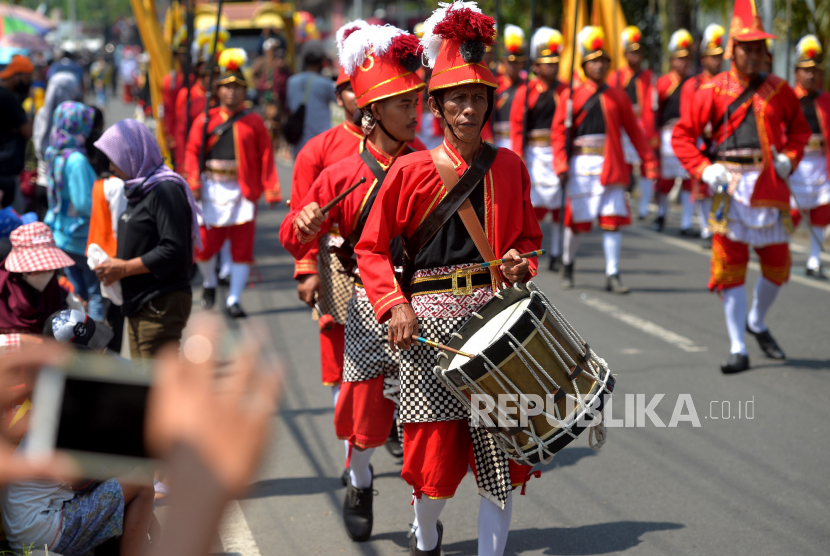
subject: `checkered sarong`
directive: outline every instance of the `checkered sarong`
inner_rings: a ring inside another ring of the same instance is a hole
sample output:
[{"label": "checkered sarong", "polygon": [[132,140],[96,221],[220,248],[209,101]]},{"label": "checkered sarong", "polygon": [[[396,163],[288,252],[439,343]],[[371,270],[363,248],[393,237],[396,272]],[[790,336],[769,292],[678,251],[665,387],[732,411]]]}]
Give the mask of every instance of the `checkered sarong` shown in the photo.
[{"label": "checkered sarong", "polygon": [[320,238],[318,261],[318,269],[322,286],[322,291],[318,298],[319,305],[323,312],[332,316],[337,324],[345,324],[347,319],[347,305],[352,295],[353,279],[344,273],[344,269],[340,261],[335,255],[328,252],[328,245],[340,246],[343,242],[343,238],[339,235],[327,234]]},{"label": "checkered sarong", "polygon": [[[401,352],[401,403],[398,416],[402,423],[434,422],[465,419],[469,421],[470,413],[438,379],[433,372],[440,350],[414,342],[410,350]],[[413,297],[412,306],[418,318],[419,335],[435,342],[446,344],[451,340],[453,333],[460,329],[475,312],[485,305],[493,296],[491,287],[475,289],[472,296],[456,297],[449,293],[417,295]],[[511,489],[508,458],[498,446],[490,433],[471,424],[470,429],[473,445],[479,494],[502,507]],[[415,277],[450,274],[457,266],[416,271]]]},{"label": "checkered sarong", "polygon": [[354,287],[354,294],[348,302],[347,317],[345,327],[345,344],[343,382],[359,382],[382,376],[398,381],[400,366],[399,355],[393,352],[387,340],[386,327],[377,322],[370,302],[364,289],[360,287]]}]

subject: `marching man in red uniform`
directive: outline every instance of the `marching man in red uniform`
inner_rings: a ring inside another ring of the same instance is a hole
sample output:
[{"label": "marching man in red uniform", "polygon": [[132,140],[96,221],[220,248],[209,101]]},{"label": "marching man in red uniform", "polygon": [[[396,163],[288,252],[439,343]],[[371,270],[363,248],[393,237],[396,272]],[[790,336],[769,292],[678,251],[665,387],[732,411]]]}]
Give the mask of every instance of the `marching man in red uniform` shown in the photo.
[{"label": "marching man in red uniform", "polygon": [[808,34],[800,40],[796,48],[798,58],[795,71],[796,85],[795,90],[796,96],[800,99],[801,107],[812,133],[804,152],[804,157],[790,178],[790,185],[793,198],[791,214],[795,220],[800,220],[803,211],[810,215],[807,225],[812,227],[810,235],[811,248],[806,267],[806,275],[823,280],[827,279],[822,270],[820,262],[821,245],[826,227],[830,224],[830,179],[828,179],[828,164],[830,140],[830,94],[820,89],[822,74],[820,66],[822,59],[822,49],[817,37]]},{"label": "marching man in red uniform", "polygon": [[[681,113],[691,110],[696,92],[722,71],[725,35],[725,28],[715,23],[707,25],[702,37],[699,58],[702,70],[699,74],[690,78],[684,82],[681,92]],[[711,248],[711,231],[708,224],[708,220],[712,205],[712,198],[707,185],[702,183],[698,179],[692,178],[692,200],[697,205],[700,222],[700,234],[704,241],[704,248]],[[707,153],[711,146],[712,124],[705,126],[699,142],[700,147]]]},{"label": "marching man in red uniform", "polygon": [[232,318],[242,318],[246,316],[239,303],[242,291],[247,283],[253,258],[256,205],[264,190],[266,203],[271,205],[280,201],[281,197],[270,137],[261,117],[244,106],[248,85],[241,70],[247,58],[243,49],[226,49],[219,57],[220,74],[216,81],[220,106],[210,110],[204,168],[200,160],[203,142],[204,114],[199,115],[194,122],[187,143],[185,166],[189,184],[202,209],[204,221],[200,227],[203,248],[196,253],[195,259],[203,278],[205,308],[211,308],[215,301],[217,281],[215,258],[225,241],[229,240],[233,263],[231,267],[229,291],[225,309]]},{"label": "marching man in red uniform", "polygon": [[[346,239],[341,252],[351,273],[356,272],[351,256],[389,169],[401,154],[413,151],[406,144],[414,139],[418,120],[416,108],[419,96],[425,85],[416,72],[420,65],[417,37],[394,27],[373,25],[355,32],[344,41],[340,56],[341,66],[349,77],[356,97],[359,117],[366,136],[360,151],[325,169],[305,197],[294,207],[281,226],[280,237],[282,243],[294,256],[301,256],[318,237],[337,225]],[[375,448],[386,442],[393,424],[399,380],[400,359],[392,350],[383,327],[376,320],[358,273],[355,280],[354,294],[348,304],[343,382],[335,413],[335,427],[338,437],[348,441],[352,448],[347,464],[350,470],[343,516],[348,535],[355,541],[365,541],[370,537],[373,523],[373,478],[369,463]],[[363,183],[325,214],[319,209],[362,179]],[[398,239],[396,250],[400,257],[402,248]]]},{"label": "marching man in red uniform", "polygon": [[[534,66],[537,77],[529,83],[529,94],[527,85],[521,85],[517,90],[510,114],[510,131],[513,151],[523,155],[531,177],[531,198],[537,217],[541,221],[548,212],[552,212],[551,243],[549,270],[556,270],[560,247],[559,228],[559,213],[562,203],[562,191],[558,176],[554,170],[554,161],[551,143],[551,124],[562,93],[567,89],[567,85],[558,81],[560,54],[563,47],[563,38],[559,31],[546,27],[541,27],[534,34],[531,41],[531,52],[534,57]],[[525,104],[527,104],[528,114],[525,122]]]},{"label": "marching man in red uniform", "polygon": [[[630,179],[629,167],[625,164],[622,141],[622,130],[627,133],[641,160],[646,179],[655,179],[657,172],[657,163],[654,152],[648,143],[625,91],[607,86],[605,79],[611,60],[604,50],[604,33],[600,27],[587,26],[580,31],[577,38],[583,58],[583,67],[587,81],[573,92],[573,130],[566,129],[566,102],[560,102],[552,127],[552,136],[555,169],[561,180],[568,180],[569,209],[566,215],[563,260],[564,267],[562,286],[567,289],[573,287],[574,263],[581,233],[590,232],[593,221],[598,219],[599,226],[603,231],[603,244],[606,263],[606,290],[617,293],[626,293],[630,290],[621,283],[619,265],[622,243],[622,227],[629,225],[631,221],[626,190]],[[569,161],[567,141],[570,137],[572,141]],[[566,91],[562,101],[566,101],[570,94]]]},{"label": "marching man in red uniform", "polygon": [[660,129],[660,157],[661,175],[657,182],[657,193],[658,215],[653,225],[657,231],[663,231],[669,207],[669,195],[678,177],[682,179],[681,201],[682,211],[680,234],[685,236],[692,235],[691,227],[694,205],[690,198],[692,183],[688,173],[675,155],[671,143],[673,127],[680,118],[682,86],[687,79],[691,63],[691,49],[694,39],[686,29],[679,29],[672,34],[668,48],[670,56],[671,70],[657,80],[658,103],[658,125]]},{"label": "marching man in red uniform", "polygon": [[[512,148],[510,116],[514,100],[518,89],[524,82],[521,78],[520,73],[526,63],[525,46],[525,35],[523,30],[515,25],[507,24],[504,31],[504,55],[502,59],[504,74],[498,76],[498,87],[495,94],[495,105],[492,118],[495,145],[500,148]],[[516,152],[521,155],[521,151]]]},{"label": "marching man in red uniform", "polygon": [[[624,89],[632,104],[635,115],[650,146],[656,150],[659,146],[659,138],[656,133],[655,112],[657,105],[657,97],[654,85],[654,73],[649,69],[641,69],[644,56],[642,45],[642,33],[637,26],[628,26],[621,34],[621,40],[627,65],[623,66],[609,75],[607,82],[609,87]],[[622,136],[624,157],[627,165],[638,166],[640,196],[639,219],[643,219],[647,216],[654,189],[654,180],[645,177],[641,167],[642,162],[627,133],[623,130]]]},{"label": "marching man in red uniform", "polygon": [[169,73],[163,77],[161,90],[163,105],[163,112],[162,123],[168,146],[171,152],[175,152],[176,114],[176,102],[179,92],[185,86],[185,76],[184,71],[185,59],[189,54],[187,40],[187,25],[182,25],[173,38],[174,58],[174,64]]},{"label": "marching man in red uniform", "polygon": [[[674,131],[672,144],[675,153],[692,176],[703,181],[715,192],[711,222],[714,234],[709,288],[721,294],[731,343],[729,359],[720,367],[723,373],[740,372],[750,367],[744,338],[746,330],[754,335],[767,357],[784,360],[785,356],[768,330],[765,318],[782,285],[790,276],[789,229],[793,228],[789,213],[790,197],[787,181],[800,160],[811,133],[794,92],[782,78],[761,72],[767,53],[765,39],[774,37],[765,32],[752,0],[736,0],[726,53],[726,58],[733,58],[732,67],[701,87],[694,97],[690,111],[684,112]],[[752,308],[747,316],[747,297],[744,285],[750,245],[754,247],[760,258],[762,275],[756,284]],[[712,126],[712,148],[708,159],[698,148],[697,142],[707,124]]]},{"label": "marching man in red uniform", "polygon": [[[539,248],[542,237],[530,200],[530,178],[519,156],[506,149],[499,149],[481,140],[481,130],[494,107],[495,76],[483,62],[485,46],[495,43],[494,20],[482,14],[472,1],[441,6],[425,23],[421,42],[425,57],[433,71],[429,86],[429,110],[446,124],[443,144],[431,151],[405,155],[394,164],[380,190],[356,250],[360,275],[378,323],[389,321],[389,340],[402,350],[400,416],[404,432],[404,460],[402,476],[413,488],[416,519],[409,549],[412,555],[439,555],[443,528],[438,519],[447,499],[452,496],[472,463],[480,493],[478,554],[487,556],[503,554],[512,513],[512,488],[526,482],[530,468],[514,464],[492,442],[486,429],[471,426],[469,412],[432,373],[438,350],[412,341],[414,333],[438,342],[446,342],[457,329],[492,297],[496,286],[527,280],[535,273],[535,261],[520,258],[517,254]],[[496,258],[496,253],[509,259],[503,266],[468,275],[471,294],[451,287],[453,272],[463,266]],[[409,258],[402,279],[397,279],[389,240],[401,235]],[[467,199],[457,209],[445,192],[458,187]],[[428,239],[422,231],[436,230]]]}]

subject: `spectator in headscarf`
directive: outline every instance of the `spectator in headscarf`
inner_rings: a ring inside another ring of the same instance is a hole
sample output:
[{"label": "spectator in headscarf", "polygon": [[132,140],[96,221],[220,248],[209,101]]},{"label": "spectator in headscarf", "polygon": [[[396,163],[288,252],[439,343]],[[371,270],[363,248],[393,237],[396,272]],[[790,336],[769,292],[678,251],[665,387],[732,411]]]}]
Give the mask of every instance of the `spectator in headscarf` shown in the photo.
[{"label": "spectator in headscarf", "polygon": [[199,212],[186,181],[165,165],[155,138],[145,126],[135,120],[127,119],[117,123],[105,131],[95,146],[110,159],[113,174],[125,181],[125,193],[128,202],[126,210],[118,221],[117,240],[117,256],[96,267],[96,272],[105,286],[120,279],[123,299],[122,312],[128,317],[130,346],[133,359],[150,358],[165,344],[179,341],[190,314],[192,299],[190,284],[190,270],[193,260],[194,246],[201,247],[197,216]]},{"label": "spectator in headscarf", "polygon": [[49,209],[44,221],[53,230],[56,244],[74,260],[75,265],[67,271],[67,276],[75,291],[87,304],[87,312],[94,320],[102,320],[104,316],[100,284],[94,272],[89,268],[86,258],[86,249],[92,205],[92,191],[96,175],[86,155],[86,141],[92,131],[96,112],[91,108],[75,101],[68,101],[59,105],[54,115],[50,143],[45,154],[47,168]]}]

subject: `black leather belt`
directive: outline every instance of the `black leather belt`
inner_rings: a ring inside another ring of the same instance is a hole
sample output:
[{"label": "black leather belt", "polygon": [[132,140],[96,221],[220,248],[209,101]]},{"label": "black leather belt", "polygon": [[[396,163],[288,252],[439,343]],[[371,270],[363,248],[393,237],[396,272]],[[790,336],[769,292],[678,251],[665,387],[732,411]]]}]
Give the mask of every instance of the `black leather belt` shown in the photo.
[{"label": "black leather belt", "polygon": [[485,270],[469,274],[463,273],[457,275],[430,276],[417,278],[413,280],[410,288],[410,292],[413,296],[437,293],[452,293],[455,295],[471,295],[473,289],[487,287],[492,285],[491,279],[489,271]]},{"label": "black leather belt", "polygon": [[729,156],[724,157],[720,157],[716,158],[715,162],[722,161],[733,163],[749,165],[754,165],[762,163],[763,161],[762,157],[749,157]]}]

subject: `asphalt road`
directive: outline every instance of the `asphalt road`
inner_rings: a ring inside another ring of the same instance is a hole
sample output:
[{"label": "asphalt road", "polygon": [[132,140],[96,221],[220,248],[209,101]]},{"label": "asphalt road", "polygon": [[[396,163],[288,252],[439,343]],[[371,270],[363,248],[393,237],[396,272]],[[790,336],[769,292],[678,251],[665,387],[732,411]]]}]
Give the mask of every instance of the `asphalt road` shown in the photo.
[{"label": "asphalt road", "polygon": [[[608,364],[617,378],[613,418],[622,420],[628,411],[638,426],[610,428],[608,442],[598,454],[591,451],[584,436],[560,452],[515,502],[507,555],[667,554],[825,555],[830,551],[828,516],[830,453],[826,423],[830,420],[829,286],[804,279],[805,250],[797,245],[793,254],[793,279],[784,287],[767,320],[771,330],[790,358],[783,362],[765,359],[752,338],[747,338],[753,370],[728,377],[718,371],[729,350],[721,302],[707,290],[708,252],[677,235],[677,212],[673,213],[665,234],[656,234],[639,222],[625,232],[621,272],[632,294],[620,297],[605,292],[601,236],[595,232],[583,241],[576,267],[576,289],[562,292],[557,275],[543,270],[535,281]],[[266,322],[274,345],[287,362],[289,383],[267,456],[249,495],[231,508],[216,550],[244,555],[329,554],[391,555],[408,553],[407,530],[413,518],[410,489],[399,477],[401,464],[380,448],[375,454],[374,534],[370,542],[355,544],[346,536],[340,516],[345,489],[339,483],[344,461],[343,443],[334,437],[331,389],[321,386],[317,326],[296,296],[291,259],[278,242],[278,227],[287,210],[284,205],[271,213],[262,208],[258,220],[256,258],[261,281],[243,294],[242,304],[252,318]],[[445,555],[476,554],[478,496],[470,473],[443,512]],[[681,413],[697,415],[699,426],[687,421],[668,427],[678,399],[687,399]],[[664,426],[656,426],[641,409],[661,394],[653,412]],[[280,163],[280,177],[286,199],[290,188],[290,168]],[[747,274],[750,288],[758,277],[757,266]]]}]

